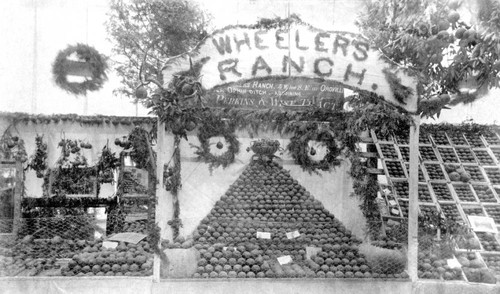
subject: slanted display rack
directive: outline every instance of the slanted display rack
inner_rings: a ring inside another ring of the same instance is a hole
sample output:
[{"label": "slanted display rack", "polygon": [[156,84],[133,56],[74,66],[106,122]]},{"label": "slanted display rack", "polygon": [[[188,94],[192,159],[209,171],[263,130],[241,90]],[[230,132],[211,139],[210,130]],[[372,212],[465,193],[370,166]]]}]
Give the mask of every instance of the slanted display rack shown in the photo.
[{"label": "slanted display rack", "polygon": [[[445,130],[432,126],[423,126],[419,139],[419,162],[418,197],[419,215],[424,216],[436,213],[446,220],[472,227],[469,216],[481,216],[491,218],[499,231],[500,227],[500,133],[492,128],[477,132],[467,131],[452,127]],[[389,219],[395,220],[408,218],[409,196],[408,186],[409,180],[409,141],[407,137],[395,136],[379,137],[372,131],[370,144],[374,144],[377,151],[379,176],[381,193],[388,209],[381,211],[383,228]],[[500,234],[492,232],[478,232],[469,235],[475,242],[458,240],[455,259],[467,256],[473,260],[478,260],[492,271],[500,279]],[[463,279],[467,281],[475,281],[469,270],[466,266],[463,270]],[[467,255],[471,251],[476,253]]]}]

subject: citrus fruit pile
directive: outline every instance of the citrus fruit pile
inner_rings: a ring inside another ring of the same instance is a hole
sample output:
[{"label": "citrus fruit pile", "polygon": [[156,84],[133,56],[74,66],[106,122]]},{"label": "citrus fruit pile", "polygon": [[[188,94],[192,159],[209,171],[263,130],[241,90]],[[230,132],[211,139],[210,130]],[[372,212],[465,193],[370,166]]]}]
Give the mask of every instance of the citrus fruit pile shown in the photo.
[{"label": "citrus fruit pile", "polygon": [[452,268],[448,266],[445,258],[441,258],[437,255],[429,252],[419,252],[418,259],[418,277],[425,279],[435,279],[454,280],[458,280],[462,279],[462,272],[460,268]]},{"label": "citrus fruit pile", "polygon": [[142,276],[151,275],[153,262],[152,257],[152,251],[149,245],[146,241],[142,241],[137,244],[127,243],[121,242],[115,249],[106,248],[102,246],[102,241],[98,241],[87,245],[80,254],[75,254],[68,263],[68,264],[60,269],[63,276],[117,276],[121,275],[130,276]]},{"label": "citrus fruit pile", "polygon": [[[200,278],[225,278],[325,277],[371,277],[370,269],[358,248],[360,242],[343,224],[324,208],[322,204],[311,196],[309,192],[290,176],[289,172],[276,162],[255,160],[251,162],[242,174],[215,205],[209,214],[203,219],[193,235],[195,248],[199,250],[201,257],[198,263],[198,269],[193,277]],[[315,252],[306,259],[306,247],[314,248]],[[277,262],[282,258],[289,258],[288,262]]]}]

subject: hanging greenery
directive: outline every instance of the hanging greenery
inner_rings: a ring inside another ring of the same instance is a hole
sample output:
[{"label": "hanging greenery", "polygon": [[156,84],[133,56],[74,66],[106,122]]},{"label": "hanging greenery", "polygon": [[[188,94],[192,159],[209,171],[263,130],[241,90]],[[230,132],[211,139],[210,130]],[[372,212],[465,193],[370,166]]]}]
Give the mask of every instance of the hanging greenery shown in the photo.
[{"label": "hanging greenery", "polygon": [[62,139],[57,146],[61,148],[61,156],[56,162],[55,168],[50,169],[44,176],[44,190],[47,197],[51,195],[64,196],[70,194],[89,194],[98,195],[99,191],[99,185],[96,185],[96,180],[97,172],[95,167],[89,167],[86,157],[81,153],[81,149],[88,149],[92,147],[90,144],[78,140]]},{"label": "hanging greenery", "polygon": [[113,183],[114,179],[113,171],[117,169],[120,165],[120,161],[118,157],[111,150],[108,145],[105,145],[102,150],[101,154],[96,165],[98,176],[98,183]]},{"label": "hanging greenery", "polygon": [[[197,136],[201,146],[190,144],[192,148],[196,149],[195,153],[199,159],[209,164],[209,169],[212,174],[214,168],[221,166],[224,168],[234,162],[236,155],[239,151],[240,144],[235,133],[235,128],[231,125],[219,118],[215,118],[205,122],[199,129]],[[227,150],[220,155],[216,155],[211,152],[211,148],[214,144],[216,148],[220,149],[224,148],[224,143],[220,141],[216,143],[210,143],[209,139],[216,136],[220,136],[223,137],[227,145]]]},{"label": "hanging greenery", "polygon": [[174,209],[173,214],[173,218],[166,223],[171,226],[173,231],[173,236],[174,240],[179,237],[180,229],[183,226],[180,217],[180,206],[178,194],[181,187],[181,164],[180,147],[180,143],[181,139],[179,135],[174,135],[174,150],[172,158],[173,160],[172,166],[170,167],[171,163],[169,161],[167,169],[171,171],[171,176],[163,183],[170,185],[170,191],[172,194],[173,207]]},{"label": "hanging greenery", "polygon": [[48,168],[47,159],[48,155],[47,150],[48,147],[46,143],[43,142],[43,135],[39,135],[37,134],[35,138],[35,154],[31,156],[30,160],[28,164],[27,168],[34,170],[36,173],[37,178],[43,178],[45,170]]},{"label": "hanging greenery", "polygon": [[412,89],[406,86],[405,86],[401,83],[401,79],[394,73],[387,69],[383,69],[382,72],[383,72],[388,83],[393,94],[395,99],[399,102],[403,104],[406,104],[406,99],[413,93]]},{"label": "hanging greenery", "polygon": [[[95,91],[101,89],[104,83],[107,79],[106,70],[109,68],[105,57],[92,47],[84,44],[78,43],[78,44],[69,46],[58,53],[52,67],[52,74],[53,72],[55,82],[59,87],[68,92],[77,95],[86,95],[88,91]],[[86,71],[85,76],[85,81],[81,82],[68,82],[68,75],[72,74],[79,75],[75,71]]]},{"label": "hanging greenery", "polygon": [[23,140],[17,136],[13,136],[10,132],[10,128],[12,124],[6,128],[0,139],[0,158],[4,160],[15,160],[23,162],[26,162],[28,157],[24,144]]},{"label": "hanging greenery", "polygon": [[141,168],[150,171],[154,164],[154,158],[151,158],[150,147],[151,135],[144,129],[140,127],[136,126],[130,133],[128,137],[128,141],[131,145],[125,144],[127,148],[132,148],[129,154],[131,158],[136,165],[137,168]]}]

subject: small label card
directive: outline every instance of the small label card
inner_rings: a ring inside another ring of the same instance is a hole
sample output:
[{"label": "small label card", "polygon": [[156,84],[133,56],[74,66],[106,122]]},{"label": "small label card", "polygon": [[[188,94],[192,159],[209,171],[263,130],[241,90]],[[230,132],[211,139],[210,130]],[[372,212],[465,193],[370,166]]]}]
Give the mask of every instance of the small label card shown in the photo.
[{"label": "small label card", "polygon": [[320,247],[315,247],[307,246],[306,249],[306,259],[310,259],[313,256],[318,255],[316,254],[322,251],[322,248]]},{"label": "small label card", "polygon": [[131,243],[136,244],[140,242],[143,239],[147,237],[147,235],[138,233],[118,233],[109,238],[108,240],[114,241]]},{"label": "small label card", "polygon": [[267,232],[258,232],[260,231],[256,232],[256,236],[257,238],[266,239],[271,239],[271,233]]},{"label": "small label card", "polygon": [[118,246],[118,242],[105,241],[102,243],[102,247],[103,247],[107,249],[114,249]]},{"label": "small label card", "polygon": [[394,200],[389,200],[389,205],[392,206],[396,206],[397,204],[398,203]]},{"label": "small label card", "polygon": [[461,265],[456,258],[451,258],[453,259],[447,259],[447,265],[451,268],[459,268],[463,267]]},{"label": "small label card", "polygon": [[125,219],[125,222],[132,222],[140,220],[147,220],[147,213],[137,213],[133,214],[128,214]]},{"label": "small label card", "polygon": [[477,232],[488,232],[496,234],[498,232],[497,228],[493,219],[489,217],[479,216],[474,216],[468,215],[469,220],[471,224],[472,229]]},{"label": "small label card", "polygon": [[287,264],[292,262],[293,261],[291,257],[292,256],[287,255],[286,256],[282,256],[277,258],[277,259],[281,266],[282,265]]},{"label": "small label card", "polygon": [[300,232],[298,230],[291,232],[287,232],[286,235],[288,239],[292,239],[296,238],[300,236]]}]

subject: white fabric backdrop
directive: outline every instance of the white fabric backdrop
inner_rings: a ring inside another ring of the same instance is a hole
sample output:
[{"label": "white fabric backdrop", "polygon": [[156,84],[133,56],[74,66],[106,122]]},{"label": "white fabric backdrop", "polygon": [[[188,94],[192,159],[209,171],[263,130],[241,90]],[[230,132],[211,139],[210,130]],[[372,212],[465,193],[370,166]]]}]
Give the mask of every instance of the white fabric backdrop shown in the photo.
[{"label": "white fabric backdrop", "polygon": [[[235,163],[224,169],[220,166],[210,175],[207,164],[199,162],[192,162],[195,160],[194,149],[189,147],[189,143],[200,145],[194,134],[188,137],[188,141],[182,141],[181,146],[182,168],[181,172],[182,180],[182,189],[179,195],[181,217],[183,224],[180,235],[187,236],[192,233],[199,223],[208,213],[233,182],[239,177],[249,163],[252,152],[247,152],[246,149],[254,139],[248,137],[247,132],[239,132],[240,150]],[[305,173],[300,166],[294,164],[290,156],[285,152],[278,161],[282,164],[284,168],[290,171],[291,176],[295,179],[310,192],[312,196],[322,202],[326,209],[331,212],[359,237],[363,237],[365,220],[359,208],[359,200],[349,196],[352,191],[352,180],[348,174],[350,164],[346,161],[332,172],[323,172],[319,175]],[[259,138],[278,138],[278,134],[260,133]],[[280,139],[281,146],[286,146],[289,139]],[[222,150],[212,147],[213,152],[225,152],[226,145]],[[211,142],[217,142],[219,138],[212,138]],[[320,149],[316,156],[322,156]]]}]

